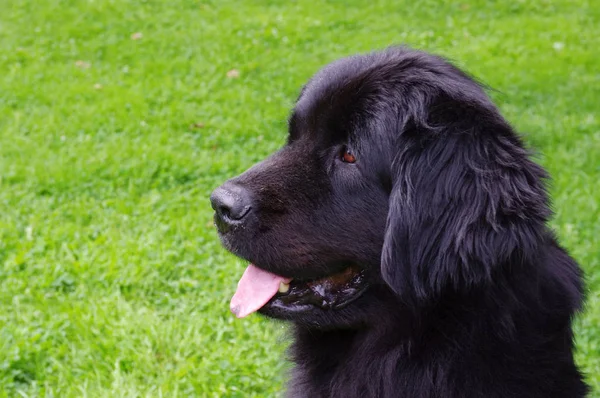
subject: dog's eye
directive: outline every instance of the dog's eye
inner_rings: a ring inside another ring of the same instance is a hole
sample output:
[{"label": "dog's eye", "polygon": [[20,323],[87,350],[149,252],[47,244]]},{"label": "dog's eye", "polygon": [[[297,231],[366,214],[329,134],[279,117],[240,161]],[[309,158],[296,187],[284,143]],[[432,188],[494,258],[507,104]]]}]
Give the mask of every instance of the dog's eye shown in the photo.
[{"label": "dog's eye", "polygon": [[355,163],[356,159],[355,157],[348,148],[344,146],[342,149],[341,154],[341,160],[346,163]]}]

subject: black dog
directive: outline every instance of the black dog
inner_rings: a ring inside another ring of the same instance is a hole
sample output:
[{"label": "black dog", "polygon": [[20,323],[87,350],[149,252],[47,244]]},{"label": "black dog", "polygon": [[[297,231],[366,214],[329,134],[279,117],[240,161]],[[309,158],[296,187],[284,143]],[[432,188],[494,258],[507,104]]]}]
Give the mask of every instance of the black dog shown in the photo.
[{"label": "black dog", "polygon": [[572,258],[560,247],[546,223],[551,215],[544,183],[546,172],[532,161],[518,136],[476,82],[463,72],[439,57],[401,47],[343,59],[324,68],[303,88],[290,119],[288,144],[276,154],[215,190],[211,197],[221,241],[229,250],[251,263],[240,281],[231,308],[240,318],[257,310],[270,317],[293,321],[295,340],[290,352],[295,365],[288,393],[291,397],[569,397],[584,397],[588,390],[573,360],[572,318],[582,304],[582,273]]}]

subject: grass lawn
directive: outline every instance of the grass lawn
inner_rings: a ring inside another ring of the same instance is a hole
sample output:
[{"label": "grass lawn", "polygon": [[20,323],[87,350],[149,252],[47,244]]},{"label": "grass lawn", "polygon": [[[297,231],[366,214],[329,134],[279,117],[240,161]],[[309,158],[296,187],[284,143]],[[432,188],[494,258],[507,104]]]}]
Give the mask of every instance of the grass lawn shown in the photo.
[{"label": "grass lawn", "polygon": [[282,356],[287,342],[283,325],[253,316],[240,322],[228,312],[228,303],[245,264],[226,253],[217,242],[208,196],[213,188],[278,148],[285,140],[287,114],[301,85],[323,64],[342,56],[402,42],[446,55],[499,91],[491,94],[553,176],[551,190],[556,215],[553,225],[562,241],[586,271],[589,292],[586,312],[576,320],[578,361],[600,398],[600,123],[600,56],[600,9],[592,0],[439,2],[433,1],[206,1],[160,0],[18,1],[0,0],[0,397],[80,397],[273,396],[282,391],[286,366]]}]

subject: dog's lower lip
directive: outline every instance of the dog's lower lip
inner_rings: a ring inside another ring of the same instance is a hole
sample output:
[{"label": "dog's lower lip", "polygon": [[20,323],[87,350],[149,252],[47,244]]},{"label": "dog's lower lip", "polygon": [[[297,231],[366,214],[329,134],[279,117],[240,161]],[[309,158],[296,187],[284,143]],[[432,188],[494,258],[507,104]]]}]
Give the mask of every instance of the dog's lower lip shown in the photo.
[{"label": "dog's lower lip", "polygon": [[368,286],[364,270],[355,266],[351,266],[338,273],[316,279],[306,280],[292,280],[287,287],[281,288],[277,294],[267,303],[265,307],[273,306],[282,309],[286,308],[292,312],[301,312],[310,308],[317,307],[327,310],[335,310],[343,308],[358,298],[365,291]]}]

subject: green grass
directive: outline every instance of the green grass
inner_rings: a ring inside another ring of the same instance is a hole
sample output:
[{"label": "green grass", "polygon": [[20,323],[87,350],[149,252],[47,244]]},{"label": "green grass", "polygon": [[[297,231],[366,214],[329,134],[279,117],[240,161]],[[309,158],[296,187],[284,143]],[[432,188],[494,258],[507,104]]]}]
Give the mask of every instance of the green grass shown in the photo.
[{"label": "green grass", "polygon": [[[553,225],[561,240],[586,271],[589,292],[586,312],[576,320],[577,359],[600,398],[600,195],[600,141],[599,90],[600,9],[592,0],[435,2],[431,1],[207,1],[159,0],[20,1],[0,0],[0,396],[79,397],[273,396],[282,391],[286,366],[282,356],[287,341],[283,325],[254,317],[239,322],[230,315],[227,304],[245,265],[220,248],[212,223],[208,195],[215,186],[269,154],[285,141],[286,116],[301,85],[323,64],[342,56],[403,42],[446,55],[499,91],[492,95],[553,176],[551,191],[556,215]],[[226,77],[231,69],[239,70],[239,78]]]}]

